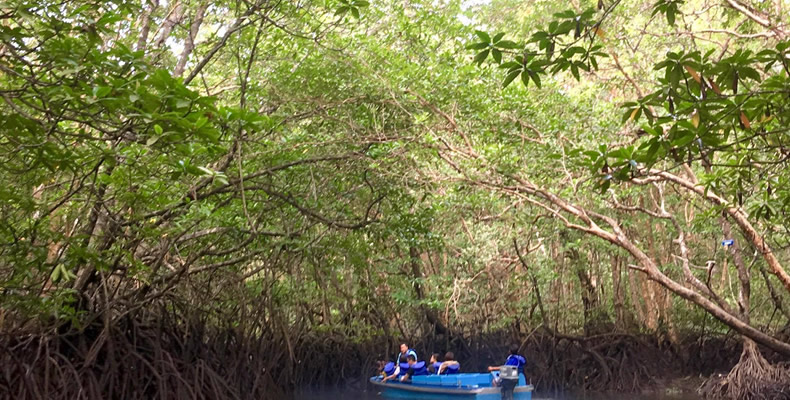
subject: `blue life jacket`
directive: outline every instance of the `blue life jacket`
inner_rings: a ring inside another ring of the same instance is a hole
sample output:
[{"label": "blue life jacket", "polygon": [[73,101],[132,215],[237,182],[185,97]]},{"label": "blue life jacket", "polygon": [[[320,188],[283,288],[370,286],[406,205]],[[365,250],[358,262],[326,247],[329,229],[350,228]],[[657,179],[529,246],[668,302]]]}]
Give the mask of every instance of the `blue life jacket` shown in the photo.
[{"label": "blue life jacket", "polygon": [[389,362],[384,366],[383,371],[387,376],[389,376],[393,374],[395,370],[395,363],[391,362]]},{"label": "blue life jacket", "polygon": [[443,375],[447,375],[458,374],[460,371],[460,364],[456,364],[452,365],[448,365],[443,372]]},{"label": "blue life jacket", "polygon": [[[429,375],[429,373],[426,367],[426,365],[425,361],[418,361],[411,367],[414,371],[413,376],[428,375]],[[407,366],[408,368],[408,363]]]},{"label": "blue life jacket", "polygon": [[418,360],[416,351],[412,349],[408,349],[405,355],[398,353],[396,356],[395,362],[398,363],[406,363],[407,361],[406,357],[408,357],[408,355],[413,355],[416,361],[417,360]]},{"label": "blue life jacket", "polygon": [[437,375],[439,373],[439,369],[441,365],[441,362],[436,362],[432,364],[433,368]]},{"label": "blue life jacket", "polygon": [[523,369],[526,362],[525,358],[523,356],[517,355],[510,355],[507,359],[504,365],[515,366],[519,367],[518,368],[519,373],[523,373]]},{"label": "blue life jacket", "polygon": [[405,363],[399,363],[399,368],[400,368],[398,377],[404,376],[408,371],[410,367],[409,364],[404,362]]}]

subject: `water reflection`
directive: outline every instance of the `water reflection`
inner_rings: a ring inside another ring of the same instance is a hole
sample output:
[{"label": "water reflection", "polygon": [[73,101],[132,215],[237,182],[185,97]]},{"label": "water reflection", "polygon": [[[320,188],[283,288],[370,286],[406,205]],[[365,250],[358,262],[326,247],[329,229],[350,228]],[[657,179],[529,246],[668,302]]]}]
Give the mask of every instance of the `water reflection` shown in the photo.
[{"label": "water reflection", "polygon": [[[678,395],[672,394],[614,394],[610,393],[604,394],[567,393],[563,394],[546,394],[536,393],[533,397],[534,400],[701,400],[698,396],[687,394]],[[315,388],[307,390],[303,390],[294,394],[293,400],[383,400],[376,389],[370,388],[366,390],[354,389],[342,389],[332,388],[326,389]]]}]

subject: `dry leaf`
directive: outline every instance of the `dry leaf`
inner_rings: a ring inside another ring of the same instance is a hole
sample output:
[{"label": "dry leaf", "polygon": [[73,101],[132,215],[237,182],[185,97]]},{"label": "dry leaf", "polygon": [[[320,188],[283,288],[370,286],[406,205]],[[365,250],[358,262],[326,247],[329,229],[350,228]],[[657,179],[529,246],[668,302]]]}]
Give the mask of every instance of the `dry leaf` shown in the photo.
[{"label": "dry leaf", "polygon": [[741,110],[740,117],[740,121],[745,129],[751,129],[751,124],[748,118],[744,112],[742,111]]},{"label": "dry leaf", "polygon": [[691,67],[687,65],[684,66],[686,70],[692,77],[696,82],[701,84],[702,82],[700,75]]},{"label": "dry leaf", "polygon": [[696,109],[692,115],[691,121],[694,127],[696,128],[699,126],[700,122],[700,116]]},{"label": "dry leaf", "polygon": [[601,40],[605,40],[606,38],[605,39],[606,34],[604,30],[597,26],[593,28],[594,34],[600,38]]},{"label": "dry leaf", "polygon": [[632,112],[629,118],[629,122],[634,120],[636,117],[636,115],[639,110],[639,108],[635,108]]}]

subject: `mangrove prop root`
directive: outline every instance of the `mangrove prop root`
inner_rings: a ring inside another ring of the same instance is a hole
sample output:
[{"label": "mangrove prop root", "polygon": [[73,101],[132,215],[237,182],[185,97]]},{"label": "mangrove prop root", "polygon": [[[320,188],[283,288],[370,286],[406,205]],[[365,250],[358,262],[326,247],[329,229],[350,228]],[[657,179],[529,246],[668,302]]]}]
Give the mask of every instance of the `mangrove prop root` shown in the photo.
[{"label": "mangrove prop root", "polygon": [[701,395],[708,399],[768,400],[790,399],[790,371],[785,365],[773,365],[764,358],[754,342],[745,339],[744,345],[739,362],[725,375],[714,375],[704,382],[699,391]]},{"label": "mangrove prop root", "polygon": [[[357,342],[342,332],[305,330],[295,327],[273,329],[263,322],[244,329],[220,322],[221,327],[207,323],[203,319],[162,314],[137,319],[126,318],[107,326],[98,324],[79,330],[70,329],[35,335],[0,335],[0,399],[200,399],[235,400],[280,398],[287,390],[312,385],[343,385],[361,389],[366,386],[366,378],[376,372],[376,360],[390,357],[395,351],[392,338],[378,337]],[[522,352],[528,360],[526,374],[531,383],[543,391],[577,388],[595,391],[635,392],[656,387],[659,379],[671,374],[710,372],[705,362],[721,367],[735,364],[739,349],[714,339],[702,341],[692,338],[674,350],[655,337],[614,333],[583,337],[536,332],[525,338],[511,332],[494,332],[450,339],[428,336],[413,343],[420,353],[455,351],[465,372],[480,371],[503,360],[510,342],[522,343]],[[759,360],[744,356],[740,367],[732,372],[733,376],[745,374],[744,368],[769,370]],[[776,371],[772,393],[781,393],[784,389],[778,384],[786,375]],[[685,358],[677,357],[675,351],[690,355]],[[746,367],[746,361],[760,365]]]}]

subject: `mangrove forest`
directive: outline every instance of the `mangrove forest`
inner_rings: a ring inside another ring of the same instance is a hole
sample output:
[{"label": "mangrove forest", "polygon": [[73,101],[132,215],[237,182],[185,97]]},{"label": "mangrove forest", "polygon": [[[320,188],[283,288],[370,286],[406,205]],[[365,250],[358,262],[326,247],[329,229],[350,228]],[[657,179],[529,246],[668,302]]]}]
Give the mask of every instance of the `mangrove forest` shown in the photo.
[{"label": "mangrove forest", "polygon": [[0,399],[282,399],[303,388],[339,387],[363,390],[405,343],[427,361],[431,354],[451,352],[463,372],[484,372],[487,366],[501,364],[514,344],[526,361],[523,375],[540,393],[680,393],[706,399],[790,399],[790,0],[0,0]]}]

